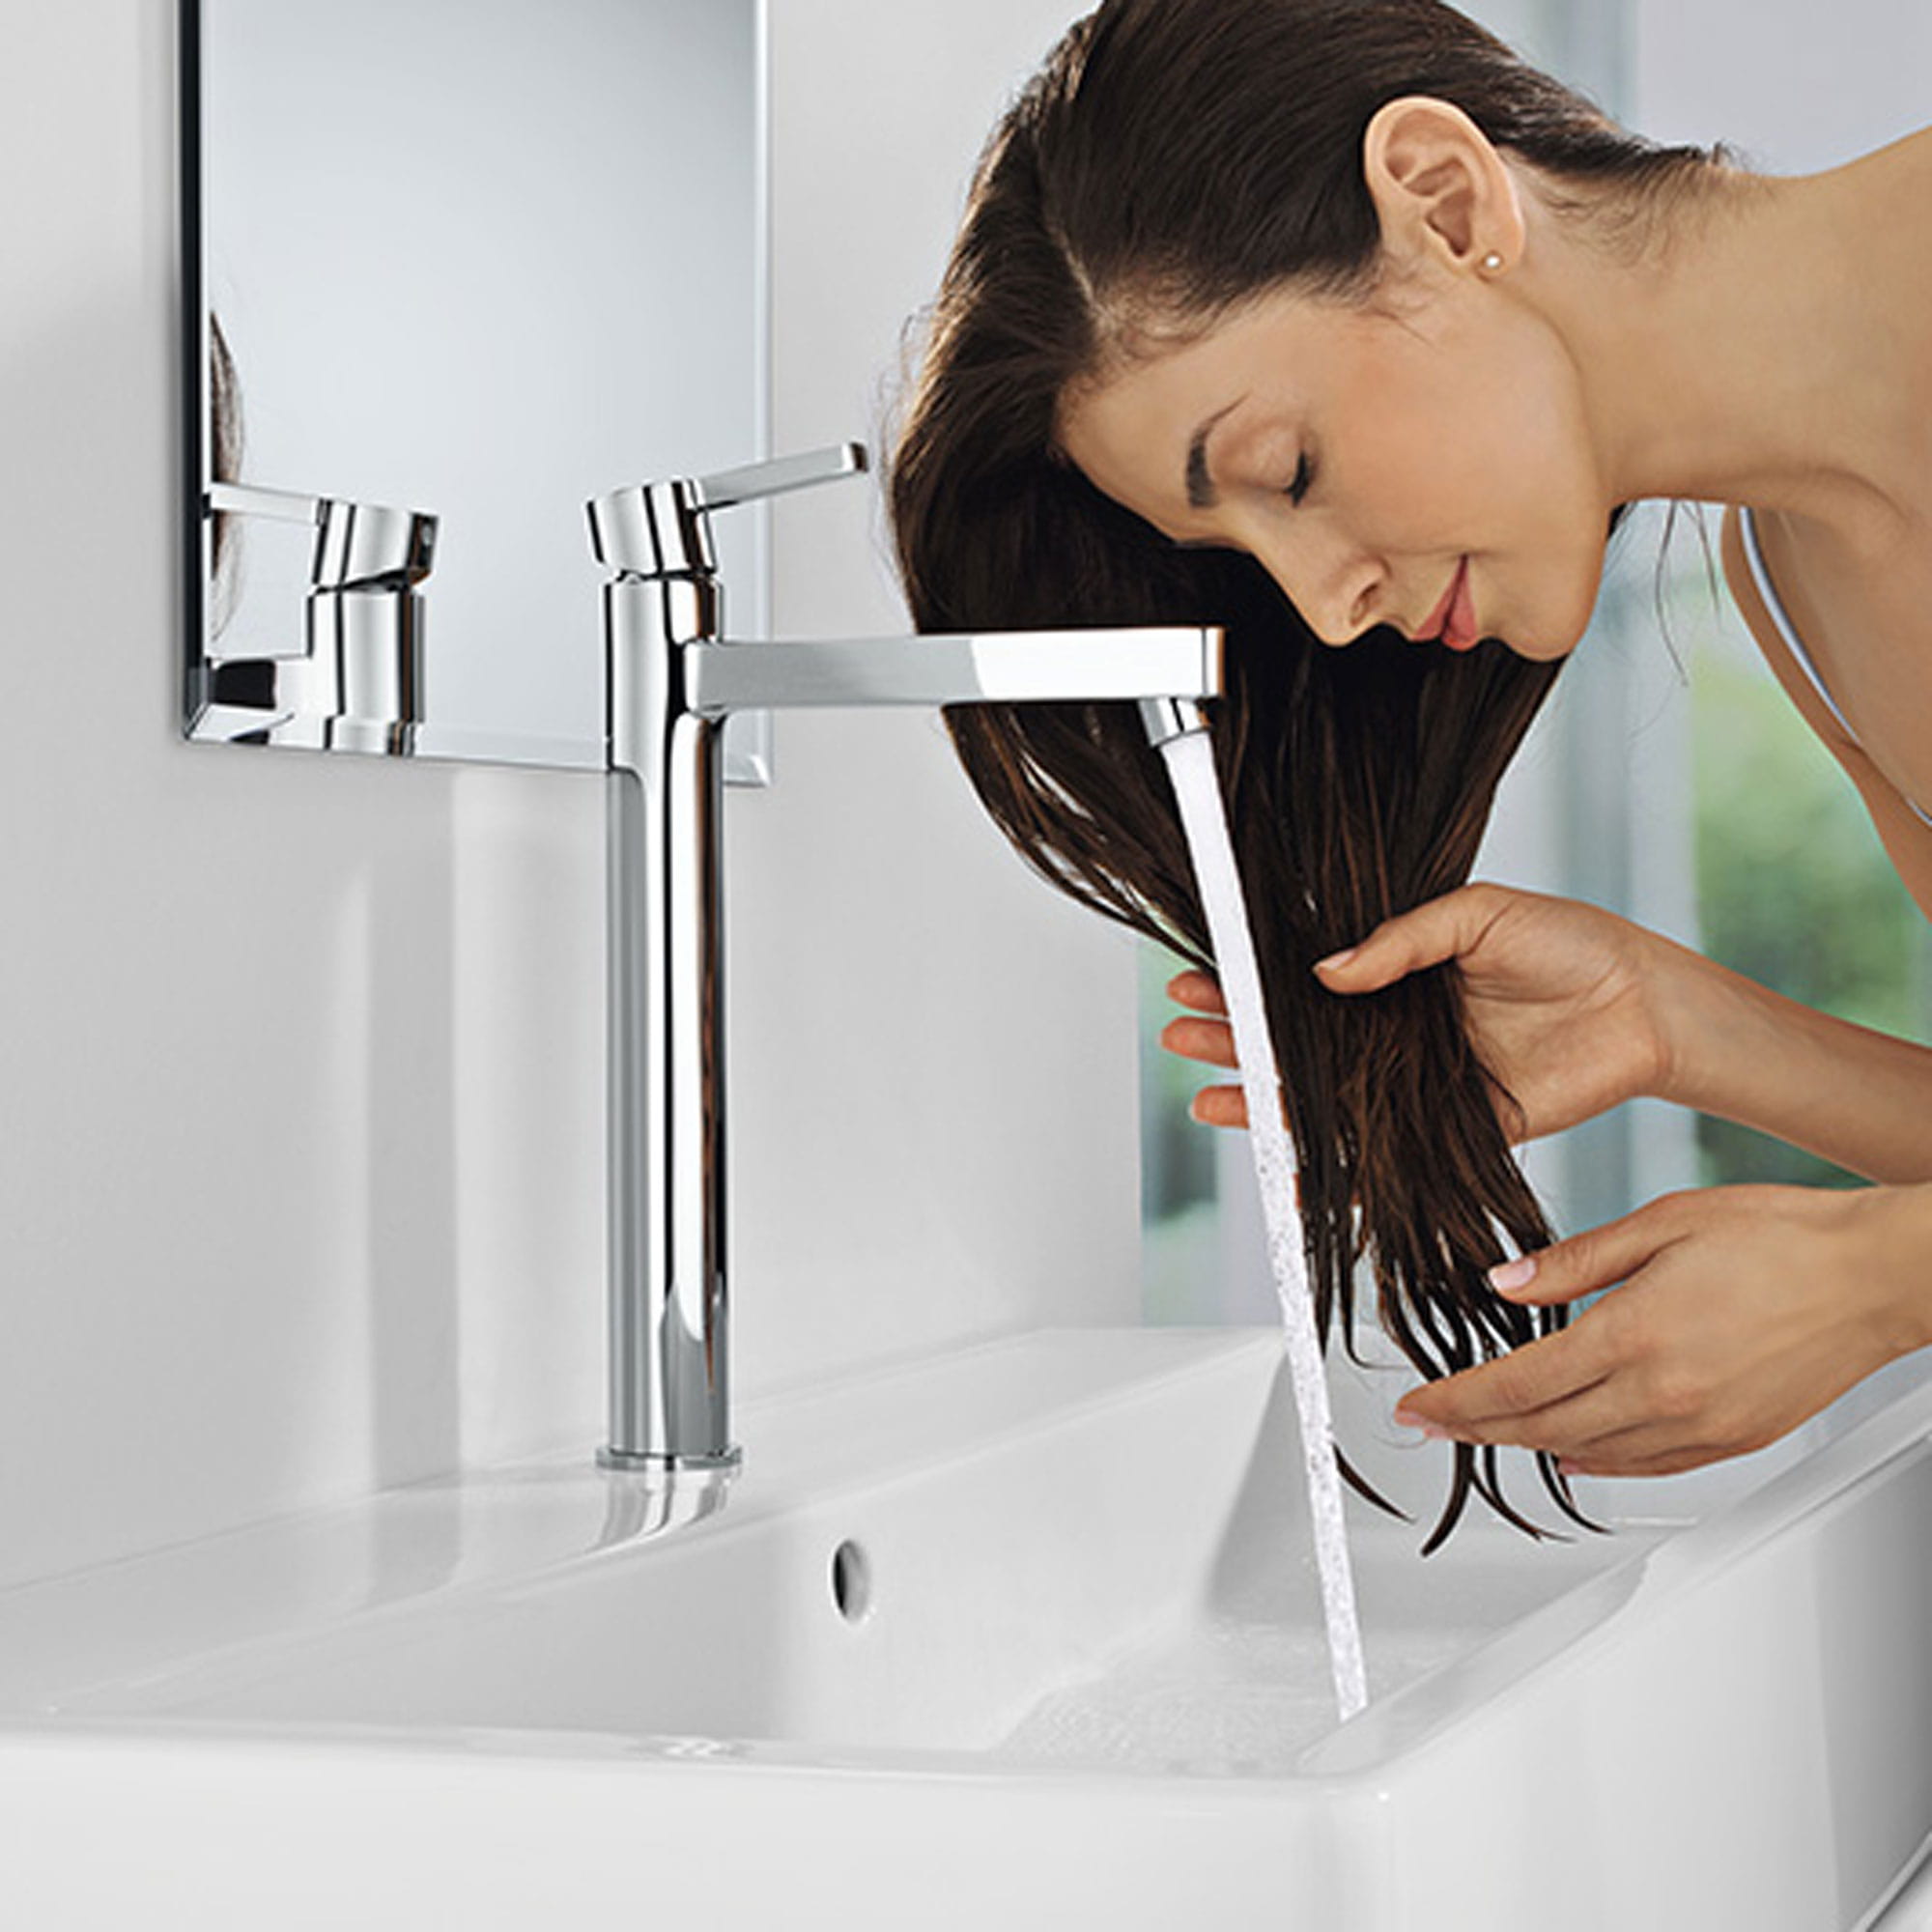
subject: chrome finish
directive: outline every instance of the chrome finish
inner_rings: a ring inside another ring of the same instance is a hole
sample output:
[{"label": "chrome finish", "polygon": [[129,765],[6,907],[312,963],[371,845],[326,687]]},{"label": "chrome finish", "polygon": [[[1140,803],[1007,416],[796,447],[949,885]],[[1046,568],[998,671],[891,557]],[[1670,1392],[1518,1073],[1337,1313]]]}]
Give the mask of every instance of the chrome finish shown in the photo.
[{"label": "chrome finish", "polygon": [[247,740],[317,749],[408,755],[422,713],[426,600],[417,586],[427,581],[433,564],[438,519],[425,513],[228,483],[214,483],[204,494],[204,516],[240,515],[311,526],[317,530],[298,647],[263,649],[255,644],[233,656],[210,639],[195,673],[200,692],[189,735],[202,740]]},{"label": "chrome finish", "polygon": [[662,1466],[648,1461],[619,1461],[607,1450],[598,1452],[598,1465],[628,1479],[608,1485],[605,1520],[595,1546],[598,1549],[618,1548],[695,1524],[723,1509],[737,1463],[720,1467]]},{"label": "chrome finish", "polygon": [[1216,669],[1216,633],[1171,628],[957,635],[928,634],[917,638],[774,643],[697,643],[685,652],[687,702],[705,717],[719,717],[745,707],[941,706],[957,703],[1139,699],[1151,689],[1209,688]]},{"label": "chrome finish", "polygon": [[205,511],[250,515],[272,520],[313,525],[320,521],[324,499],[299,494],[225,482],[211,483],[205,494]]},{"label": "chrome finish", "polygon": [[325,749],[407,755],[412,751],[411,728],[422,715],[425,599],[418,593],[401,588],[375,594],[353,590],[312,593],[308,601],[312,663],[335,667],[324,736]]},{"label": "chrome finish", "polygon": [[587,504],[594,559],[621,574],[648,577],[716,574],[716,564],[707,519],[708,512],[768,497],[863,471],[867,465],[864,444],[849,442],[795,457],[734,469],[706,477],[667,479],[611,493]]},{"label": "chrome finish", "polygon": [[316,589],[390,589],[422,582],[431,570],[437,525],[435,517],[375,505],[327,500],[321,505],[320,531],[312,576]]},{"label": "chrome finish", "polygon": [[713,509],[862,470],[865,451],[853,443],[788,461],[612,493],[587,506],[595,556],[615,573],[603,589],[610,704],[610,1441],[598,1457],[606,1468],[727,1473],[736,1463],[728,1414],[727,1289],[719,739],[725,718],[748,709],[821,706],[940,706],[980,701],[1140,700],[1151,731],[1199,728],[1198,700],[1221,691],[1221,632],[1213,628],[1126,629],[772,642],[726,642],[706,519]]},{"label": "chrome finish", "polygon": [[848,441],[806,453],[737,468],[696,479],[693,486],[697,502],[706,510],[716,510],[864,472],[867,468],[867,454],[863,442]]}]

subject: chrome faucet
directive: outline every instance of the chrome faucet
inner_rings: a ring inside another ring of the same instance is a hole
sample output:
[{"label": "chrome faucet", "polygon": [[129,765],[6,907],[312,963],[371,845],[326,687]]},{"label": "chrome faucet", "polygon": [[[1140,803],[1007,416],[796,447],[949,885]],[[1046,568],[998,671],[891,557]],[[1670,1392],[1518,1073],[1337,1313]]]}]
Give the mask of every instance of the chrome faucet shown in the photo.
[{"label": "chrome faucet", "polygon": [[422,714],[425,598],[421,587],[431,574],[439,520],[423,512],[218,481],[204,492],[203,522],[211,530],[216,518],[245,516],[311,526],[315,532],[300,644],[249,646],[231,654],[215,637],[208,639],[190,668],[188,736],[209,740],[252,740],[317,750],[409,754]]},{"label": "chrome faucet", "polygon": [[1137,702],[1155,744],[1203,723],[1193,701],[1220,692],[1222,633],[1213,627],[1081,630],[778,642],[727,642],[708,518],[722,508],[863,471],[865,448],[854,443],[701,478],[675,478],[614,492],[588,504],[593,554],[613,573],[604,587],[609,748],[610,1436],[599,1464],[653,1477],[663,1496],[652,1523],[687,1522],[717,1508],[740,1459],[729,1426],[719,739],[724,718],[741,709],[1121,699]]}]

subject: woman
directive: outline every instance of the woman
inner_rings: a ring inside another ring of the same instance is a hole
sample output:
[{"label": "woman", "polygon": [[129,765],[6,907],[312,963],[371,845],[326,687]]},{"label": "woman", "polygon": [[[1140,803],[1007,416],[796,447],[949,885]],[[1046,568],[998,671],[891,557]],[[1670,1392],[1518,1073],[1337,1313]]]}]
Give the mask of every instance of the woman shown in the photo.
[{"label": "woman", "polygon": [[[1723,501],[1726,573],[1779,679],[1853,777],[1907,885],[1931,912],[1932,605],[1932,135],[1810,180],[1762,180],[1712,154],[1641,142],[1436,0],[1111,0],[1071,31],[990,142],[936,310],[928,355],[893,462],[892,499],[903,576],[921,627],[1189,618],[1229,623],[1236,687],[1217,735],[1304,1172],[1304,1205],[1323,1322],[1347,1321],[1350,1262],[1374,1259],[1382,1320],[1430,1380],[1397,1416],[1463,1445],[1440,1539],[1472,1484],[1501,1509],[1492,1446],[1531,1446],[1560,1500],[1563,1472],[1662,1474],[1764,1445],[1932,1333],[1932,1052],[1815,1014],[1602,911],[1464,881],[1500,771],[1588,620],[1620,507],[1647,496]],[[1207,952],[1170,814],[1128,719],[1094,708],[952,719],[969,772],[1011,837],[1051,877],[1116,917]],[[1774,1132],[1871,1178],[1869,1189],[1726,1188],[1671,1196],[1607,1227],[1551,1243],[1506,1150],[1647,1093]],[[1183,975],[1171,1046],[1215,1065],[1233,1063],[1211,979]],[[1238,1090],[1209,1090],[1200,1118],[1236,1122]],[[1621,1281],[1627,1285],[1566,1326],[1570,1301]]]}]

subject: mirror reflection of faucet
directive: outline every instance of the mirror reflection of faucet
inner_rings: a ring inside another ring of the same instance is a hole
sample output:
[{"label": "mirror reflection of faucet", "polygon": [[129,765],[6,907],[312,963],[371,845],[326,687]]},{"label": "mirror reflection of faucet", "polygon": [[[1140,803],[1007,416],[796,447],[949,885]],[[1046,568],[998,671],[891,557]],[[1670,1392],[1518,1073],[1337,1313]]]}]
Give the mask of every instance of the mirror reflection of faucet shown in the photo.
[{"label": "mirror reflection of faucet", "polygon": [[220,517],[246,516],[313,526],[315,533],[300,641],[264,651],[255,640],[232,656],[224,652],[219,635],[210,639],[192,674],[201,687],[190,694],[192,738],[289,745],[312,749],[409,754],[423,713],[424,584],[433,567],[438,519],[427,513],[217,481],[204,492],[204,525],[214,529]]},{"label": "mirror reflection of faucet", "polygon": [[608,696],[610,963],[610,1438],[597,1459],[608,1469],[636,1472],[662,1501],[631,1517],[631,1526],[671,1526],[716,1510],[740,1459],[728,1423],[725,1147],[719,739],[724,720],[739,709],[1106,700],[1137,702],[1151,742],[1202,727],[1195,702],[1222,690],[1222,631],[1173,627],[768,642],[727,641],[708,516],[726,507],[863,471],[865,448],[853,443],[700,478],[675,478],[614,492],[588,504],[593,554],[612,573],[603,590]]}]

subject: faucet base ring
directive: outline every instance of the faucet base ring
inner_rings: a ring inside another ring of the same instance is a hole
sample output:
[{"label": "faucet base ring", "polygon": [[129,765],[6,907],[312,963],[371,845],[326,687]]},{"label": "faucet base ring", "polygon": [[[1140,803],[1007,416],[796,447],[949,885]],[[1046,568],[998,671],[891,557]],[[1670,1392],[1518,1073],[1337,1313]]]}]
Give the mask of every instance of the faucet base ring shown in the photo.
[{"label": "faucet base ring", "polygon": [[716,1453],[671,1455],[660,1452],[634,1452],[604,1445],[596,1453],[597,1465],[607,1470],[673,1477],[681,1473],[711,1473],[735,1474],[742,1464],[742,1452],[735,1444]]},{"label": "faucet base ring", "polygon": [[716,1455],[683,1455],[617,1451],[606,1446],[597,1451],[597,1464],[619,1478],[608,1486],[606,1525],[599,1539],[600,1548],[630,1543],[692,1525],[723,1509],[743,1457],[735,1446]]}]

